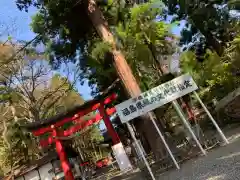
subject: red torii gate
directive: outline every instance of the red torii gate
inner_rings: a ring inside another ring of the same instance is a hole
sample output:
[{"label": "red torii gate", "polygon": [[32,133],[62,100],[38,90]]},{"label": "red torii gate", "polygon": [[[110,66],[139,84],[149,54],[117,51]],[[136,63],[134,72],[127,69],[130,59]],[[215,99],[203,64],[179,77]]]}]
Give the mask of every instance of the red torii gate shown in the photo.
[{"label": "red torii gate", "polygon": [[[58,153],[62,168],[64,172],[66,180],[73,180],[74,178],[63,146],[60,137],[67,137],[86,127],[90,126],[95,123],[98,123],[102,118],[104,122],[108,132],[112,139],[113,145],[117,144],[121,141],[118,136],[111,123],[109,116],[116,112],[115,107],[109,108],[105,108],[105,104],[106,105],[110,103],[117,98],[117,94],[113,93],[112,94],[108,93],[108,94],[100,96],[93,100],[87,102],[80,106],[75,107],[66,113],[60,114],[52,118],[41,121],[28,124],[24,127],[29,130],[36,136],[40,136],[46,133],[50,133],[47,139],[40,140],[40,146],[47,146],[55,142],[57,154]],[[80,118],[85,115],[91,112],[97,110],[100,112],[93,119],[89,120],[81,120]],[[76,122],[73,126],[66,130],[61,131],[58,129],[66,123],[67,123],[72,121]]]}]

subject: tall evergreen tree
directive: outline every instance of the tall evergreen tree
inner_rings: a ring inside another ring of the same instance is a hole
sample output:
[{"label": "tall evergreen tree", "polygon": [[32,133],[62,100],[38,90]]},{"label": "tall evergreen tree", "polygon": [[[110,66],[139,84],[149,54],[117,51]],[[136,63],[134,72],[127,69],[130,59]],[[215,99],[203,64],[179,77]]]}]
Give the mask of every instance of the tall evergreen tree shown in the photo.
[{"label": "tall evergreen tree", "polygon": [[[236,23],[238,20],[237,16],[233,13],[232,15],[230,10],[235,10],[235,14],[239,11],[238,1],[211,0],[204,1],[192,0],[194,1],[185,0],[179,1],[175,0],[167,1],[164,0],[164,2],[168,8],[167,11],[168,15],[173,16],[173,21],[177,20],[178,21],[184,20],[186,23],[186,27],[182,31],[182,38],[180,42],[183,46],[184,44],[188,44],[190,49],[196,49],[197,53],[200,57],[205,51],[203,46],[204,46],[217,52],[217,54],[221,56],[223,54],[224,48],[228,46],[228,42],[233,40],[234,37],[236,37],[238,31],[236,31]],[[199,36],[205,38],[205,41],[199,41]]]}]

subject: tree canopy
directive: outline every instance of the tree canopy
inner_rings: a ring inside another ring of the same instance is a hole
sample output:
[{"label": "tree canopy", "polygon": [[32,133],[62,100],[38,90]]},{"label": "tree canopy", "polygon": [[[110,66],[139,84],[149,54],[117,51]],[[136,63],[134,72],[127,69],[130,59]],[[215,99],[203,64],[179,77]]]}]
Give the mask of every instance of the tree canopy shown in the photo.
[{"label": "tree canopy", "polygon": [[[2,93],[0,98],[1,123],[2,121],[1,131],[2,135],[0,139],[1,146],[0,151],[0,166],[5,172],[14,167],[25,163],[37,158],[41,157],[42,153],[39,147],[37,138],[33,136],[20,127],[24,124],[36,121],[41,121],[47,118],[68,110],[74,106],[83,104],[84,100],[74,88],[74,81],[71,83],[68,77],[62,77],[60,74],[54,73],[52,69],[45,60],[39,59],[37,55],[29,54],[29,50],[18,55],[13,58],[12,54],[15,54],[16,48],[10,44],[5,45],[0,45],[0,65],[3,69],[0,73],[1,81],[0,85]],[[93,135],[96,138],[101,138],[100,132],[93,128],[89,133],[89,136]],[[70,71],[65,68],[68,73]]]},{"label": "tree canopy", "polygon": [[[224,51],[224,47],[228,46],[228,42],[234,39],[239,32],[239,28],[237,28],[239,22],[236,14],[239,9],[238,2],[236,1],[212,0],[202,1],[180,1],[173,0],[169,1],[163,1],[168,8],[167,13],[173,17],[172,21],[178,20],[182,20],[186,21],[186,27],[183,29],[180,44],[188,44],[192,42],[197,46],[202,43],[209,48],[217,52],[218,55],[222,55]],[[199,42],[199,36],[202,36],[207,41],[203,42]],[[194,49],[194,45],[191,45],[190,49]]]}]

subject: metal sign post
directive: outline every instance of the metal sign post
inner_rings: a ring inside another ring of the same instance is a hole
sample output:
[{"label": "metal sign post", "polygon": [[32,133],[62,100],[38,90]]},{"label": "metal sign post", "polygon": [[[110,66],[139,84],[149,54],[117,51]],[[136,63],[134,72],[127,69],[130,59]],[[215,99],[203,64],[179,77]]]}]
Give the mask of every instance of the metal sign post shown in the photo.
[{"label": "metal sign post", "polygon": [[178,114],[181,119],[183,123],[190,133],[197,145],[200,149],[205,156],[206,154],[206,152],[203,148],[201,144],[195,135],[185,117],[183,113],[181,108],[176,100],[175,100],[173,101],[172,102],[172,103],[174,107],[174,108]]},{"label": "metal sign post", "polygon": [[153,115],[152,117],[152,113],[148,112],[148,116],[149,115],[151,120],[159,135],[164,145],[167,150],[167,151],[169,154],[177,169],[181,169],[180,168],[175,158],[172,153],[172,152],[169,147],[163,135],[157,125],[155,121]]},{"label": "metal sign post", "polygon": [[119,104],[115,106],[120,119],[122,123],[126,123],[131,120],[135,118],[144,114],[148,113],[153,124],[157,131],[166,149],[175,165],[177,169],[181,169],[180,168],[169,147],[163,135],[159,129],[151,113],[149,113],[151,111],[180,97],[190,93],[197,89],[198,89],[197,85],[189,74],[185,74],[165,83],[160,85],[145,92],[139,95],[138,97],[132,98]]},{"label": "metal sign post", "polygon": [[152,179],[152,180],[156,180],[151,169],[149,164],[146,159],[142,150],[135,136],[132,128],[128,122],[126,124],[131,136],[135,143],[140,153],[142,158],[143,158],[145,164],[149,172]]},{"label": "metal sign post", "polygon": [[229,142],[224,134],[214,119],[211,114],[208,110],[207,108],[202,101],[196,91],[193,91],[195,97],[199,102],[205,111],[212,122],[213,124],[216,128],[221,137],[226,144],[229,144]]},{"label": "metal sign post", "polygon": [[[154,119],[154,118],[150,112],[151,111],[159,107],[171,102],[176,110],[184,125],[190,133],[197,145],[205,156],[206,152],[197,138],[193,131],[181,108],[176,100],[177,99],[185,95],[193,92],[195,96],[202,106],[217,129],[226,144],[228,141],[212,116],[195,91],[199,88],[189,73],[180,76],[147,91],[134,98],[125,101],[115,106],[119,117],[122,123],[127,123],[130,132],[140,151],[141,150],[131,129],[128,123],[128,121],[145,114],[148,113],[154,126],[156,129],[161,139],[172,159],[178,170],[179,166],[170,149],[163,135],[159,129]],[[148,169],[150,173],[151,170],[145,158],[144,161]]]}]

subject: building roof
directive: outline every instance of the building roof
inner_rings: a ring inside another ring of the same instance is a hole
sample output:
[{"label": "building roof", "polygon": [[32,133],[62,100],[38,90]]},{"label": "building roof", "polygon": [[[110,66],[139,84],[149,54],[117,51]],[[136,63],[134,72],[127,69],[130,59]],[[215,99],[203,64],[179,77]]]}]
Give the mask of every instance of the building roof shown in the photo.
[{"label": "building roof", "polygon": [[[58,159],[58,156],[56,152],[50,151],[52,152],[50,152],[45,156],[38,160],[31,162],[31,164],[29,165],[24,165],[15,169],[14,172],[14,176],[15,178],[18,177],[22,176],[28,173],[29,172],[34,170],[41,166],[42,166],[54,160]],[[9,175],[4,178],[5,179],[9,179],[10,174],[10,172],[8,173]]]}]

